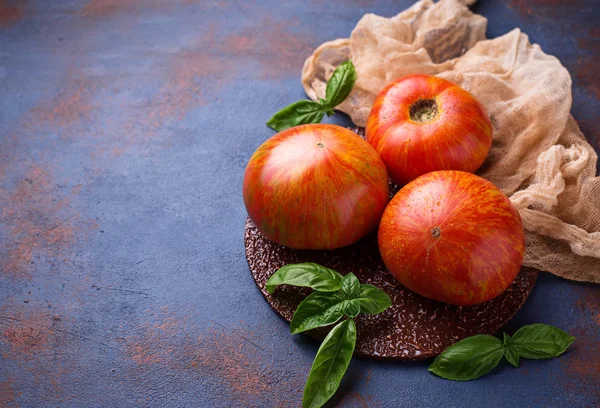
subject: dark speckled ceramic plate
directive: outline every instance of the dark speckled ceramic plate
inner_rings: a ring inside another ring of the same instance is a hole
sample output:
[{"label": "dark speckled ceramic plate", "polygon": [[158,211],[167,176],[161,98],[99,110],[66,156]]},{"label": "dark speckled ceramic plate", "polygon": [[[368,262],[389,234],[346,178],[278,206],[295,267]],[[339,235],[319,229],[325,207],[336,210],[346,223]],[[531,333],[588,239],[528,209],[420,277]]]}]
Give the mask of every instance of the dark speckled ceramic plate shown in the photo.
[{"label": "dark speckled ceramic plate", "polygon": [[[397,282],[385,268],[378,251],[376,234],[369,235],[354,245],[337,250],[323,251],[294,250],[274,243],[261,234],[248,218],[245,228],[245,240],[246,254],[251,273],[262,294],[275,311],[285,319],[290,322],[294,311],[310,290],[283,285],[278,288],[272,296],[265,291],[266,281],[277,269],[285,264],[303,262],[317,262],[344,274],[353,272],[362,283],[369,283],[385,290],[392,299],[392,307],[377,315],[361,315],[356,319],[358,336],[356,353],[377,359],[410,360],[424,359],[436,356],[447,347],[460,339],[477,334],[494,334],[521,308],[533,288],[538,272],[530,268],[523,268],[513,283],[501,296],[482,304],[470,307],[457,307],[421,297],[407,290]],[[309,333],[315,337],[323,338],[328,329],[320,329]]]}]

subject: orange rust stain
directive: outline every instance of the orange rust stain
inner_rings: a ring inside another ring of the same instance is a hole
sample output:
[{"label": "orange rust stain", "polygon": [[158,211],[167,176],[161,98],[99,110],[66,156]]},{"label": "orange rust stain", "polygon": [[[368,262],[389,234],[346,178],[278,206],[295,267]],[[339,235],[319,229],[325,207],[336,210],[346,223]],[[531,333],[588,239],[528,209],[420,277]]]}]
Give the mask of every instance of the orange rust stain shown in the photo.
[{"label": "orange rust stain", "polygon": [[[586,89],[595,98],[600,99],[600,81],[597,74],[597,67],[600,62],[600,27],[596,26],[589,29],[588,33],[583,33],[579,27],[572,26],[570,23],[560,23],[556,20],[555,24],[562,30],[569,33],[574,31],[582,36],[574,46],[578,46],[580,50],[587,51],[588,56],[578,52],[579,57],[572,68],[576,84]],[[559,19],[561,15],[568,8],[572,8],[582,7],[582,2],[578,0],[511,0],[507,2],[510,7],[518,11],[524,17]]]},{"label": "orange rust stain", "polygon": [[540,15],[541,13],[554,16],[560,14],[562,9],[568,6],[578,6],[581,2],[578,0],[508,0],[507,3],[509,7],[514,8],[523,16],[532,16]]},{"label": "orange rust stain", "polygon": [[160,361],[157,355],[153,353],[148,345],[134,345],[131,350],[131,359],[139,365],[146,365],[150,364],[159,363]]},{"label": "orange rust stain", "polygon": [[0,383],[0,407],[4,407],[8,408],[12,407],[14,408],[18,408],[18,404],[16,402],[16,398],[21,394],[14,389],[13,379],[10,377]]},{"label": "orange rust stain", "polygon": [[146,323],[141,326],[139,330],[143,335],[141,339],[127,343],[127,355],[140,367],[166,363],[172,355],[174,348],[167,343],[167,340],[172,340],[172,335],[180,330],[186,325],[170,315],[166,307],[161,309],[159,316],[161,322],[156,324]]},{"label": "orange rust stain", "polygon": [[81,12],[82,15],[86,17],[105,17],[120,13],[134,10],[138,7],[147,3],[147,6],[155,4],[157,1],[127,0],[90,0],[85,6]]},{"label": "orange rust stain", "polygon": [[[32,134],[46,128],[59,128],[61,138],[75,138],[81,135],[92,135],[99,141],[90,152],[90,157],[94,160],[107,154],[113,157],[119,157],[131,147],[142,144],[147,147],[147,143],[158,136],[157,131],[169,121],[183,119],[190,109],[207,103],[203,95],[207,89],[215,91],[233,75],[234,65],[226,62],[222,55],[210,50],[207,44],[215,43],[216,26],[212,25],[187,47],[175,50],[167,55],[166,74],[162,72],[162,67],[158,67],[159,74],[164,74],[165,79],[155,95],[141,103],[134,104],[124,107],[127,115],[119,125],[119,131],[112,134],[105,134],[96,116],[102,115],[103,102],[93,100],[102,90],[118,79],[118,75],[91,76],[75,67],[69,68],[60,93],[35,107],[26,118],[25,129]],[[104,114],[103,120],[113,120]],[[128,0],[125,4],[135,3]]]},{"label": "orange rust stain", "polygon": [[[191,44],[169,53],[166,68],[166,76],[156,95],[144,103],[126,107],[127,117],[122,121],[118,134],[104,134],[102,125],[96,118],[103,113],[103,102],[97,97],[105,87],[116,79],[114,75],[94,76],[82,71],[73,60],[73,66],[67,70],[60,92],[51,98],[43,101],[24,118],[23,129],[31,136],[37,135],[44,129],[57,129],[60,137],[69,139],[92,135],[102,143],[96,144],[91,154],[92,159],[105,155],[120,156],[132,146],[147,142],[158,136],[157,131],[170,121],[180,121],[192,108],[208,104],[217,92],[234,77],[245,60],[257,61],[263,68],[263,76],[274,77],[300,71],[303,61],[312,51],[314,43],[306,33],[292,33],[289,28],[300,24],[295,20],[285,21],[274,21],[267,16],[257,27],[245,29],[234,35],[218,37],[216,25],[209,26]],[[108,13],[123,7],[131,7],[137,3],[132,0],[122,2],[94,0],[87,5],[92,9]]]},{"label": "orange rust stain", "polygon": [[591,28],[589,34],[591,35],[589,36],[596,39],[600,38],[600,26],[596,26],[598,27],[593,27]]},{"label": "orange rust stain", "polygon": [[580,297],[576,306],[585,317],[579,322],[579,326],[572,330],[570,334],[576,337],[573,347],[560,359],[564,366],[567,379],[564,387],[571,392],[582,393],[589,393],[600,402],[600,360],[597,355],[600,348],[600,292],[595,288],[579,289]]},{"label": "orange rust stain", "polygon": [[122,140],[130,144],[132,138],[139,136],[140,132],[133,128],[128,132],[117,132],[110,134],[105,134],[104,125],[113,124],[114,118],[110,115],[103,114],[102,121],[97,118],[105,112],[111,112],[111,106],[104,106],[102,100],[95,100],[102,91],[107,89],[119,79],[119,73],[112,73],[101,76],[90,75],[77,66],[76,61],[72,61],[72,65],[66,70],[64,79],[58,91],[49,97],[42,100],[23,116],[21,123],[23,133],[18,136],[23,138],[36,139],[45,134],[49,129],[57,133],[60,138],[66,140],[85,140],[94,139],[93,150],[89,152],[92,158],[106,153],[118,156],[123,153],[123,149],[116,145]]},{"label": "orange rust stain", "polygon": [[576,68],[576,75],[582,86],[586,88],[590,92],[598,99],[600,99],[600,82],[597,77],[597,69],[596,64],[592,61],[587,61],[580,59]]},{"label": "orange rust stain", "polygon": [[18,320],[11,320],[2,332],[0,338],[10,346],[10,355],[27,355],[32,356],[48,348],[49,338],[53,337],[52,318],[43,313],[37,312],[30,312],[24,316],[19,316]]},{"label": "orange rust stain", "polygon": [[24,2],[22,1],[0,0],[0,27],[5,26],[9,26],[19,21],[23,16],[23,6]]},{"label": "orange rust stain", "polygon": [[587,36],[579,40],[579,48],[588,52],[588,55],[579,58],[575,67],[575,75],[579,84],[584,87],[594,96],[598,99],[600,99],[600,80],[597,74],[597,67],[600,62],[600,27],[592,27],[589,31]]},{"label": "orange rust stain", "polygon": [[256,38],[248,37],[238,35],[234,35],[229,37],[225,40],[225,46],[230,52],[235,53],[247,53],[256,47]]},{"label": "orange rust stain", "polygon": [[72,246],[79,240],[86,238],[92,229],[97,228],[97,224],[91,220],[82,218],[80,214],[70,209],[72,199],[79,191],[77,186],[64,193],[58,188],[49,167],[42,164],[29,164],[24,175],[13,187],[5,188],[0,187],[0,211],[6,233],[6,240],[0,247],[0,266],[1,276],[19,279],[29,279],[34,270],[36,262],[46,263],[68,264]]},{"label": "orange rust stain", "polygon": [[74,223],[79,217],[75,214],[72,218],[68,218],[64,210],[69,206],[70,197],[53,194],[54,183],[52,178],[46,169],[33,164],[29,169],[26,174],[11,191],[0,189],[0,201],[4,204],[1,211],[8,233],[7,245],[3,245],[0,251],[0,269],[6,274],[13,277],[22,278],[27,277],[33,268],[34,254],[36,253],[45,258],[62,259],[66,256],[68,249],[74,241],[75,230]]},{"label": "orange rust stain", "polygon": [[346,395],[340,402],[340,406],[358,408],[377,408],[382,407],[381,403],[375,399],[374,395],[370,395],[364,396],[358,392],[354,391]]},{"label": "orange rust stain", "polygon": [[235,58],[249,58],[257,61],[261,64],[265,78],[275,77],[291,73],[299,73],[306,58],[309,57],[316,45],[314,37],[309,33],[299,30],[295,32],[291,29],[299,25],[298,20],[294,19],[287,21],[275,21],[267,16],[263,21],[250,28],[245,28],[239,33],[225,38],[221,50]]},{"label": "orange rust stain", "polygon": [[226,82],[233,72],[233,64],[227,64],[222,57],[206,50],[206,44],[214,43],[216,26],[209,26],[207,31],[200,36],[191,47],[176,52],[171,58],[167,79],[156,96],[144,108],[147,118],[146,124],[150,130],[156,130],[165,124],[169,120],[181,120],[190,109],[197,106],[205,105],[207,101],[203,98],[204,89],[210,87],[213,91]]},{"label": "orange rust stain", "polygon": [[[354,6],[371,6],[375,5],[374,0],[337,0],[335,5]],[[330,2],[328,0],[312,0],[312,4],[313,3],[318,5],[327,4]]]},{"label": "orange rust stain", "polygon": [[70,136],[70,133],[64,132],[64,128],[71,126],[89,118],[94,108],[91,102],[92,97],[97,84],[85,77],[80,77],[70,69],[69,77],[74,74],[76,79],[71,79],[64,89],[50,100],[42,102],[31,110],[29,120],[26,124],[25,129],[32,130],[42,124],[46,124],[63,128],[62,137]]},{"label": "orange rust stain", "polygon": [[251,349],[251,345],[244,344],[242,339],[237,337],[232,333],[226,333],[219,329],[213,329],[212,333],[204,338],[200,338],[200,346],[193,359],[191,365],[215,374],[227,385],[230,390],[239,395],[250,395],[258,397],[270,391],[270,385],[262,377],[258,353]]},{"label": "orange rust stain", "polygon": [[[183,3],[186,4],[200,4],[200,5],[223,10],[228,8],[231,4],[231,2],[223,0],[214,0],[210,1],[202,0],[184,0]],[[243,2],[236,4],[236,7],[244,6],[248,6],[247,2]]]},{"label": "orange rust stain", "polygon": [[[50,310],[47,304],[37,301],[24,303],[22,298],[8,297],[3,300],[0,311],[0,358],[12,361],[21,382],[25,377],[29,385],[46,391],[38,402],[43,405],[56,406],[58,402],[68,402],[73,396],[67,394],[64,388],[65,378],[76,369],[72,364],[66,362],[61,351],[67,345],[67,336],[73,336],[71,332],[62,328],[67,320],[64,315],[58,316],[55,309]],[[15,396],[20,395],[13,391],[20,389],[14,380],[3,387],[12,389]],[[3,407],[2,403],[5,396],[0,395],[0,406]],[[2,385],[0,385],[0,394],[2,394]]]},{"label": "orange rust stain", "polygon": [[600,292],[594,288],[584,288],[579,290],[580,295],[577,304],[578,309],[584,314],[591,316],[596,322],[600,329],[600,320],[597,320],[600,315]]},{"label": "orange rust stain", "polygon": [[66,70],[64,79],[60,86],[59,90],[49,97],[44,99],[31,109],[22,119],[23,136],[31,139],[38,138],[50,129],[58,134],[62,140],[94,140],[93,149],[90,153],[92,159],[105,153],[120,156],[124,151],[123,147],[116,145],[122,141],[129,145],[134,143],[132,139],[140,136],[141,132],[133,126],[120,132],[105,133],[105,126],[114,124],[115,119],[110,113],[113,108],[110,104],[106,105],[107,100],[98,98],[100,94],[115,84],[120,78],[120,74],[116,72],[98,76],[89,74],[78,67],[76,61],[72,61],[71,65]]},{"label": "orange rust stain", "polygon": [[56,314],[57,310],[48,308],[46,304],[39,301],[24,303],[21,297],[12,296],[4,299],[0,307],[0,343],[8,346],[0,350],[3,357],[18,360],[30,360],[52,352],[55,344],[63,334],[59,327],[65,323],[65,318]]},{"label": "orange rust stain", "polygon": [[169,77],[157,95],[147,106],[146,111],[148,120],[147,124],[153,129],[159,128],[169,119],[181,120],[191,107],[207,103],[202,97],[202,86],[199,82],[199,78],[212,74],[216,75],[220,69],[217,60],[211,55],[189,51],[180,54],[174,57]]},{"label": "orange rust stain", "polygon": [[570,333],[576,337],[574,349],[562,358],[567,380],[563,386],[570,392],[583,393],[590,393],[600,401],[600,364],[597,353],[600,348],[600,339],[592,330],[580,329]]},{"label": "orange rust stain", "polygon": [[[125,13],[137,12],[150,9],[153,10],[168,10],[178,3],[172,0],[89,0],[81,11],[81,15],[90,18],[103,18],[112,16],[116,14]],[[229,6],[229,2],[222,0],[213,1],[199,0],[180,0],[179,3],[184,5],[193,4],[199,4],[200,6],[221,9],[225,9]]]},{"label": "orange rust stain", "polygon": [[119,79],[119,73],[113,73],[100,76],[91,75],[79,68],[75,60],[67,70],[59,92],[36,105],[22,119],[22,130],[26,133],[22,137],[35,138],[48,129],[55,130],[62,139],[85,139],[91,136],[98,141],[90,152],[90,156],[93,160],[107,154],[113,157],[120,156],[133,146],[141,144],[146,146],[148,142],[157,136],[157,130],[170,120],[181,120],[190,108],[206,104],[203,94],[207,88],[214,90],[230,77],[233,70],[233,64],[226,64],[221,56],[207,50],[206,44],[214,43],[216,26],[206,28],[204,33],[189,47],[178,50],[168,55],[166,77],[158,92],[150,100],[124,107],[127,115],[119,125],[119,131],[111,134],[105,133],[100,117],[114,125],[114,118],[102,112],[111,112],[112,107],[106,107],[103,100],[98,98],[104,90]]},{"label": "orange rust stain", "polygon": [[271,354],[258,348],[245,339],[254,338],[254,334],[239,328],[225,329],[213,326],[208,332],[204,331],[202,335],[195,335],[192,323],[185,318],[176,320],[168,311],[163,310],[157,317],[162,320],[159,324],[144,323],[136,330],[136,334],[126,340],[126,353],[130,359],[136,363],[134,377],[145,374],[148,370],[159,370],[162,374],[167,370],[185,371],[187,376],[198,375],[205,379],[210,378],[216,379],[226,390],[223,395],[230,403],[232,399],[248,402],[248,398],[260,400],[271,406],[297,406],[301,399],[306,373],[288,372],[275,366]]},{"label": "orange rust stain", "polygon": [[[19,143],[19,139],[16,134],[12,133],[8,133],[3,137],[3,141],[0,145],[0,180],[2,180],[6,175],[9,166],[8,165],[14,158],[14,151],[16,147]],[[1,210],[1,204],[0,206],[0,212]]]},{"label": "orange rust stain", "polygon": [[115,147],[116,148],[113,148],[111,152],[113,156],[121,156],[123,154],[123,150],[119,148]]},{"label": "orange rust stain", "polygon": [[[585,119],[587,120],[579,119],[577,121],[579,127],[586,138],[591,145],[596,147],[600,146],[600,126],[595,119]],[[597,166],[600,171],[600,162]]]}]

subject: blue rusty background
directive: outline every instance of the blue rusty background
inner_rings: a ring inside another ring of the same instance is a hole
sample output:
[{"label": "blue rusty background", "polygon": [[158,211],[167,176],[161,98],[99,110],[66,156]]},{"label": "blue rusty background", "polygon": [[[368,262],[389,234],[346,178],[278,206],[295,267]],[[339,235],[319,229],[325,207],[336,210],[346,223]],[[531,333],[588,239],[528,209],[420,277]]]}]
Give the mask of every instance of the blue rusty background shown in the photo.
[{"label": "blue rusty background", "polygon": [[[303,336],[289,336],[288,325],[271,310],[254,285],[244,257],[243,228],[246,215],[241,196],[243,169],[254,148],[274,133],[263,125],[273,112],[304,96],[298,76],[304,59],[319,43],[347,35],[366,11],[390,17],[410,5],[412,1],[314,0],[299,2],[271,0],[86,0],[0,0],[0,407],[292,407],[300,404],[303,384],[318,345]],[[427,363],[406,364],[354,359],[332,406],[357,407],[599,406],[600,402],[600,289],[543,274],[525,307],[508,326],[507,332],[532,321],[554,324],[579,337],[567,355],[552,361],[524,361],[518,370],[504,363],[491,375],[470,383],[448,382],[428,374]],[[599,118],[600,11],[596,0],[480,0],[474,9],[489,19],[488,36],[493,38],[519,26],[548,53],[558,56],[574,77],[574,115],[590,141],[600,149]],[[339,113],[331,120],[348,123]]]}]

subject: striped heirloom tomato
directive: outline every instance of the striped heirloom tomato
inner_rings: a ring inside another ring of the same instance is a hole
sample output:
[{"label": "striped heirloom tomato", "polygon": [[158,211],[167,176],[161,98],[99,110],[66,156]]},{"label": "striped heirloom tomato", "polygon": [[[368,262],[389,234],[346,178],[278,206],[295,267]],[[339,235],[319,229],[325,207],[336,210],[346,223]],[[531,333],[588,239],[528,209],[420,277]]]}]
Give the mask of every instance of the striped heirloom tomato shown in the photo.
[{"label": "striped heirloom tomato", "polygon": [[275,242],[296,249],[333,249],[352,244],[377,227],[382,214],[389,199],[388,175],[384,163],[372,147],[352,131],[339,126],[326,124],[309,124],[287,129],[277,134],[262,144],[252,156],[245,171],[243,186],[243,195],[246,208],[252,221],[263,234]]},{"label": "striped heirloom tomato", "polygon": [[377,97],[367,120],[366,135],[368,142],[375,147],[385,163],[391,178],[401,186],[421,175],[435,170],[458,170],[474,172],[482,165],[491,147],[492,135],[492,128],[490,120],[484,108],[470,93],[445,79],[426,75],[410,75],[393,82],[384,88]]},{"label": "striped heirloom tomato", "polygon": [[438,171],[426,174],[409,183],[394,196],[385,210],[379,227],[378,238],[380,253],[387,268],[398,281],[410,290],[426,297],[455,305],[468,306],[488,301],[505,291],[518,274],[524,255],[524,232],[520,215],[506,196],[489,181],[470,173],[458,171]]}]

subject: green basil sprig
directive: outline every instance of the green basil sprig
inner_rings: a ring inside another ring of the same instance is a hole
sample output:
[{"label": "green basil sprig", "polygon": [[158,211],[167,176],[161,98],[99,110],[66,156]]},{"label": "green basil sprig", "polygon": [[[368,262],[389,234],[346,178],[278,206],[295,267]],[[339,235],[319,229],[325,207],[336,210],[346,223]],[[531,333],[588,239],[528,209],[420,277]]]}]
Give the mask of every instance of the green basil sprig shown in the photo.
[{"label": "green basil sprig", "polygon": [[557,357],[564,353],[571,344],[576,339],[559,329],[550,325],[542,324],[532,324],[520,328],[512,337],[506,336],[504,347],[512,349],[521,357],[532,359],[544,359]]},{"label": "green basil sprig", "polygon": [[356,73],[354,65],[351,61],[347,61],[337,66],[327,84],[326,93],[326,97],[318,102],[307,100],[302,100],[294,103],[276,113],[266,124],[274,130],[279,131],[302,124],[315,123],[320,123],[326,113],[328,117],[334,114],[333,109],[344,101],[350,93],[356,81]]},{"label": "green basil sprig", "polygon": [[305,387],[302,408],[318,408],[324,405],[336,392],[350,362],[356,343],[356,328],[353,318],[361,313],[372,314],[379,313],[391,306],[391,300],[388,294],[375,286],[360,283],[354,274],[350,273],[344,276],[333,270],[314,263],[288,264],[276,271],[267,282],[266,287],[268,292],[273,293],[276,287],[282,284],[312,288],[316,290],[300,303],[293,316],[290,328],[291,333],[295,334],[316,328],[330,325],[339,321],[344,315],[348,318],[340,322],[332,329],[320,346],[310,371]]},{"label": "green basil sprig", "polygon": [[553,358],[563,354],[576,338],[553,326],[544,324],[533,324],[522,327],[512,337],[505,333],[502,341],[496,337],[488,335],[477,335],[462,340],[448,347],[443,353],[438,356],[429,368],[429,371],[445,379],[460,381],[476,379],[486,374],[498,365],[503,356],[514,366],[518,367],[520,357],[535,359]]},{"label": "green basil sprig", "polygon": [[291,334],[297,334],[305,331],[335,323],[344,316],[344,299],[336,292],[331,293],[327,292],[314,292],[308,296],[305,300],[300,303],[293,316],[290,327]]},{"label": "green basil sprig", "polygon": [[334,395],[345,372],[350,363],[354,351],[356,340],[356,327],[353,319],[348,319],[334,327],[327,336],[321,345],[318,351],[310,371],[306,384],[302,404],[303,408],[316,408],[321,407]]},{"label": "green basil sprig", "polygon": [[498,338],[488,335],[477,335],[465,339],[456,343],[449,347],[440,355],[436,359],[433,364],[429,367],[429,371],[444,378],[459,381],[469,380],[479,378],[497,366],[503,355],[503,347],[502,343]]},{"label": "green basil sprig", "polygon": [[285,284],[293,286],[309,287],[315,290],[323,292],[331,292],[339,290],[344,276],[333,270],[318,264],[310,263],[289,264],[282,267],[275,272],[269,279],[266,284],[266,289],[269,293],[273,293],[275,289],[278,285]]}]

